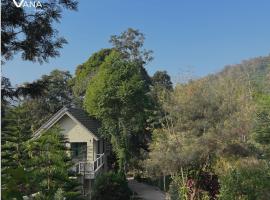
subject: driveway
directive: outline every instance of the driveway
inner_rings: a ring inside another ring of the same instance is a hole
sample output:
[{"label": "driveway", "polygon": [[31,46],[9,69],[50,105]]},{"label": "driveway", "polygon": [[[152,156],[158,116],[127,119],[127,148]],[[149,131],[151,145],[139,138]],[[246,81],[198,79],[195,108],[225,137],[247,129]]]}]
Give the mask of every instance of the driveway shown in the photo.
[{"label": "driveway", "polygon": [[136,197],[138,197],[144,200],[165,200],[165,193],[160,190],[159,188],[142,183],[138,182],[132,178],[128,178],[128,184],[130,189],[137,194]]}]

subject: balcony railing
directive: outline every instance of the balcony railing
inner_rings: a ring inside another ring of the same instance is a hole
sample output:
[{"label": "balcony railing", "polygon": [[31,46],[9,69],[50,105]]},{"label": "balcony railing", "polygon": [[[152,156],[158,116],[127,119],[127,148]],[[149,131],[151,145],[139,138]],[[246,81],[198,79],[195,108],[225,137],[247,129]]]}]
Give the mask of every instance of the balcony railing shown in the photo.
[{"label": "balcony railing", "polygon": [[104,153],[102,154],[97,154],[97,158],[94,161],[90,162],[81,161],[75,164],[75,167],[73,168],[77,174],[79,174],[85,176],[85,178],[91,179],[95,178],[95,176],[103,165],[104,165]]}]

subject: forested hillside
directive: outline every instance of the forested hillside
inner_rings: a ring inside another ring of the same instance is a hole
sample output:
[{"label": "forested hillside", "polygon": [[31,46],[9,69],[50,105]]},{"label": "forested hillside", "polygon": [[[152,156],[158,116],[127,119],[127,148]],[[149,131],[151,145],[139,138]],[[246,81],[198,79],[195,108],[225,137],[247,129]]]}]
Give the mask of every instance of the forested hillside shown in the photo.
[{"label": "forested hillside", "polygon": [[257,87],[257,89],[267,89],[266,86],[269,86],[270,78],[270,55],[269,55],[265,57],[259,57],[244,61],[241,64],[233,65],[226,66],[221,72],[217,74],[218,76],[229,77],[236,79],[240,77],[241,77],[245,76],[249,78],[251,82],[254,87]]},{"label": "forested hillside", "polygon": [[252,59],[233,66],[228,66],[219,73],[183,84],[178,84],[165,100],[161,94],[162,108],[166,114],[163,119],[162,127],[153,131],[153,140],[150,145],[150,152],[146,164],[146,170],[148,174],[161,175],[170,175],[172,179],[169,190],[172,199],[260,199],[270,199],[270,175],[269,161],[270,157],[270,94],[269,90],[270,66],[270,56]]}]

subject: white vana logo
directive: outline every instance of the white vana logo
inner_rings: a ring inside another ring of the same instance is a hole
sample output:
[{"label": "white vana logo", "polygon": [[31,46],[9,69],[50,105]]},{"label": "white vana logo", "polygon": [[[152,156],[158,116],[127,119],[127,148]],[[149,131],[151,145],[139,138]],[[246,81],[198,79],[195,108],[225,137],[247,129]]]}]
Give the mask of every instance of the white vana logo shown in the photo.
[{"label": "white vana logo", "polygon": [[41,9],[42,5],[40,1],[29,1],[21,0],[18,4],[17,0],[13,0],[13,4],[14,3],[16,7],[36,7],[34,8],[40,7]]}]

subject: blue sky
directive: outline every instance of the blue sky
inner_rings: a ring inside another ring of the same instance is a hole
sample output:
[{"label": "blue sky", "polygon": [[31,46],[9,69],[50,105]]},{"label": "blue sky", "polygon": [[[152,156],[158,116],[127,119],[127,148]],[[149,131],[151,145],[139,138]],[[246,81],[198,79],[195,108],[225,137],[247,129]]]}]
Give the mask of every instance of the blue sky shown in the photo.
[{"label": "blue sky", "polygon": [[219,71],[226,65],[239,63],[243,60],[259,56],[265,56],[270,54],[270,28],[269,24],[270,18],[270,0],[264,0],[161,0],[81,0],[79,3],[79,8],[77,12],[64,12],[61,23],[56,25],[60,35],[64,36],[69,42],[61,51],[61,56],[50,61],[42,65],[21,60],[19,56],[15,56],[13,60],[7,62],[3,67],[3,75],[11,79],[12,84],[19,84],[26,81],[32,81],[39,78],[42,74],[46,74],[55,69],[68,70],[73,74],[76,68],[76,66],[86,61],[91,54],[102,48],[110,47],[108,41],[111,35],[120,33],[130,27],[138,29],[146,35],[145,48],[154,50],[154,61],[149,64],[146,68],[151,75],[157,70],[167,70],[174,79],[183,72],[189,71],[195,76],[202,76]]}]

